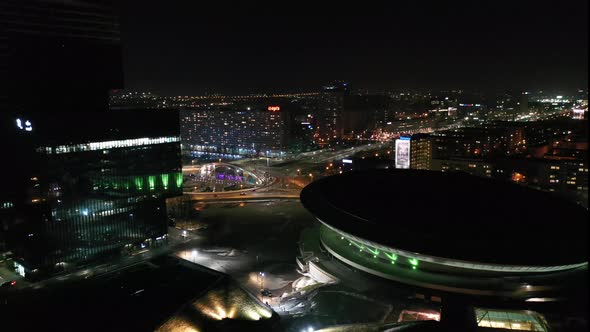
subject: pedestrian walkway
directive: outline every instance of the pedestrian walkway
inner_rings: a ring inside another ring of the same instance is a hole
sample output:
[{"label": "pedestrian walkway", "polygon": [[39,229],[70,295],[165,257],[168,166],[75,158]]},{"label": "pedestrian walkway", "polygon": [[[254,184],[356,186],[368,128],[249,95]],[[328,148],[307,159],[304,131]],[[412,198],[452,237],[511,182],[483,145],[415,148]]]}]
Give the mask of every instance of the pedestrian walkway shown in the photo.
[{"label": "pedestrian walkway", "polygon": [[13,262],[12,260],[8,260],[0,263],[0,284],[9,281],[16,280],[17,282],[16,288],[28,286],[29,282],[25,281],[22,276],[15,272],[12,266]]}]

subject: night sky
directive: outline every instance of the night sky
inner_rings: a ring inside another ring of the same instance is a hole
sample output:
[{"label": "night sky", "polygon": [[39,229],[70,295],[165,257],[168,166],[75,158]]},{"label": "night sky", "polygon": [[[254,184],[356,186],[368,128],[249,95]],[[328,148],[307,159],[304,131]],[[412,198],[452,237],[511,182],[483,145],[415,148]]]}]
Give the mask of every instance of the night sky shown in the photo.
[{"label": "night sky", "polygon": [[412,88],[421,89],[442,89],[461,88],[470,90],[543,89],[567,89],[586,88],[588,80],[588,6],[586,0],[540,1],[477,1],[463,2],[441,1],[389,1],[385,2],[347,1],[324,3],[276,1],[272,4],[256,5],[251,1],[238,3],[218,1],[210,5],[202,1],[150,1],[125,0],[121,19],[126,88],[149,90],[165,94],[246,93],[265,91],[309,91],[335,79],[348,80],[355,88],[380,89]]}]

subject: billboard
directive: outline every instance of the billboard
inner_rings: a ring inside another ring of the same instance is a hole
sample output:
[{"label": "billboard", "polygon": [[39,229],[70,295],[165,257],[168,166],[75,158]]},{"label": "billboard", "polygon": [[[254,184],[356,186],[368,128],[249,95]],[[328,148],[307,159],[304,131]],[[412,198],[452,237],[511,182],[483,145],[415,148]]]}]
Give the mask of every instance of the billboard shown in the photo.
[{"label": "billboard", "polygon": [[395,168],[406,169],[410,169],[410,138],[406,137],[401,137],[395,141]]}]

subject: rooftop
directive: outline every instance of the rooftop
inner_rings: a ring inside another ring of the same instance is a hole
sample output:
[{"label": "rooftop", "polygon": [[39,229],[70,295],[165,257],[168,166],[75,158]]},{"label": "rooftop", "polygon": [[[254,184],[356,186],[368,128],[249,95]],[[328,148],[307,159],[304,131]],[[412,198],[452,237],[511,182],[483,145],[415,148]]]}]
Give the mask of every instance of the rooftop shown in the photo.
[{"label": "rooftop", "polygon": [[507,265],[547,266],[574,264],[587,261],[587,221],[588,213],[585,208],[549,193],[534,190],[510,183],[462,174],[409,170],[372,170],[346,173],[317,180],[302,190],[301,199],[304,206],[323,222],[342,231],[391,247],[426,255],[476,262]]},{"label": "rooftop", "polygon": [[243,330],[247,327],[265,331],[276,319],[275,314],[256,298],[245,291],[231,278],[223,274],[172,256],[163,256],[112,272],[85,280],[75,281],[37,290],[20,290],[14,293],[0,294],[0,309],[3,319],[3,325],[7,330],[116,331],[198,331]]}]

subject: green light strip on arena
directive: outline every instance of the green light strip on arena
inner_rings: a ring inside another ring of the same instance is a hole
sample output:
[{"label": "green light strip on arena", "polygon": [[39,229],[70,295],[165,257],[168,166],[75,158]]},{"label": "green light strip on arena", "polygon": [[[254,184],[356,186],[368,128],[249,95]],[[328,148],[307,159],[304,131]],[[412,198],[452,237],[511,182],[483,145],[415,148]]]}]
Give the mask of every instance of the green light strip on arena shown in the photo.
[{"label": "green light strip on arena", "polygon": [[386,252],[384,252],[384,255],[390,259],[392,261],[396,261],[398,257],[396,254],[390,254]]},{"label": "green light strip on arena", "polygon": [[362,250],[364,247],[365,246],[355,243],[357,242],[351,241],[349,242],[354,245],[358,248]]},{"label": "green light strip on arena", "polygon": [[[420,259],[426,262],[459,268],[463,268],[487,271],[514,272],[523,272],[528,273],[535,272],[543,272],[567,270],[582,267],[587,268],[588,262],[559,266],[544,266],[540,267],[522,266],[508,266],[489,264],[484,264],[468,262],[443,258],[443,262],[436,262],[437,257],[430,257],[426,255],[421,255],[401,250],[397,253],[391,253],[394,248],[388,249],[382,248],[383,258],[387,257],[391,264],[396,264],[399,257],[401,264],[415,270],[420,266]],[[322,220],[318,219],[325,228],[326,234],[335,234],[334,240],[338,236],[342,240],[346,239],[349,243],[349,247],[353,245],[362,252],[366,247],[368,252],[374,253],[368,248],[375,248],[376,244],[366,240],[359,242],[351,241],[348,234],[337,231],[326,225]],[[419,258],[412,258],[414,255],[419,256]]]},{"label": "green light strip on arena", "polygon": [[369,247],[366,247],[367,250],[374,255],[375,259],[379,254],[379,250],[377,249],[374,250]]}]

